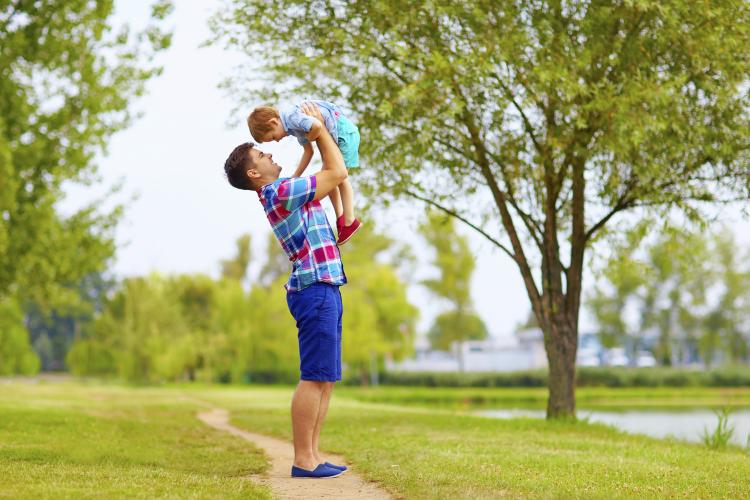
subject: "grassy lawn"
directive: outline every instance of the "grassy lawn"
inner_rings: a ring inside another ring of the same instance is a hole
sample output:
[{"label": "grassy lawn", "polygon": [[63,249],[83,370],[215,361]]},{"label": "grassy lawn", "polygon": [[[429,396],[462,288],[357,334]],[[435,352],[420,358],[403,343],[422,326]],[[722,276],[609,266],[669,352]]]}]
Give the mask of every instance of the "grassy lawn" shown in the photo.
[{"label": "grassy lawn", "polygon": [[[553,422],[523,418],[504,420],[458,415],[445,408],[430,409],[360,401],[350,397],[359,390],[347,388],[335,394],[321,441],[328,450],[346,456],[366,478],[379,482],[394,494],[408,498],[495,498],[501,495],[541,497],[652,497],[675,496],[708,497],[745,497],[750,489],[750,457],[737,447],[715,452],[700,445],[628,435],[597,424]],[[235,425],[290,440],[288,409],[292,389],[265,388],[255,389],[226,388],[194,391],[196,396],[231,409]],[[375,392],[400,394],[400,390],[382,388]],[[606,389],[614,399],[618,390]]]},{"label": "grassy lawn", "polygon": [[269,498],[269,492],[252,482],[245,476],[265,470],[267,463],[261,452],[227,434],[208,428],[194,417],[199,405],[185,399],[179,391],[164,389],[136,389],[107,385],[44,384],[0,383],[0,497],[27,498],[99,498],[128,497]]},{"label": "grassy lawn", "polygon": [[[699,445],[627,435],[601,425],[520,418],[505,420],[460,415],[448,406],[404,406],[406,389],[384,388],[374,390],[336,388],[321,442],[327,451],[343,454],[366,478],[377,481],[396,496],[411,498],[580,497],[744,497],[750,489],[750,456],[735,446],[716,452]],[[289,407],[292,387],[241,387],[181,386],[142,388],[95,384],[0,384],[0,496],[23,497],[230,497],[265,498],[269,493],[248,480],[247,475],[264,471],[265,458],[245,442],[207,427],[195,419],[196,411],[216,405],[232,411],[234,425],[290,440]],[[653,390],[591,389],[589,396],[603,401],[648,400]],[[494,389],[495,398],[517,406],[517,401],[532,398],[535,406],[540,398],[536,390]],[[698,392],[685,391],[686,399],[698,401],[727,397],[720,389],[702,389]],[[664,392],[654,403],[674,397]],[[747,399],[747,390],[730,395]],[[456,401],[461,399],[459,392],[447,391]],[[443,390],[420,388],[418,394]],[[458,389],[469,394],[475,389]]]}]

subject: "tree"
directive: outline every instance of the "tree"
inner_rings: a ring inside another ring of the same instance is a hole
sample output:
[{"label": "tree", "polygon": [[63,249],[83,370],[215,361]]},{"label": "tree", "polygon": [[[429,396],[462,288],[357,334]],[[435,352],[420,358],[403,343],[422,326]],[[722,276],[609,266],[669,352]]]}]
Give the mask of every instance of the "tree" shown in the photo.
[{"label": "tree", "polygon": [[[435,251],[435,259],[432,264],[439,270],[439,278],[421,281],[433,294],[449,303],[450,309],[437,317],[427,335],[433,348],[448,350],[453,342],[462,342],[468,340],[482,340],[487,338],[488,334],[485,324],[473,309],[471,298],[471,280],[475,266],[475,261],[468,244],[468,239],[458,234],[455,227],[454,219],[431,209],[427,214],[426,220],[419,226],[419,231],[427,242]],[[463,357],[459,356],[459,369],[463,371]]]},{"label": "tree", "polygon": [[747,362],[750,351],[750,323],[747,319],[750,313],[750,253],[738,248],[733,235],[725,228],[715,234],[711,253],[714,273],[719,283],[720,293],[718,302],[710,311],[704,319],[704,331],[700,344],[702,356],[708,366],[717,354],[726,354],[725,358],[734,363]]},{"label": "tree", "polygon": [[[281,0],[270,3],[257,0],[235,0],[212,19],[214,42],[248,52],[253,63],[228,84],[238,102],[275,100],[280,96],[320,96],[349,105],[361,129],[363,168],[358,180],[380,193],[421,200],[467,223],[518,265],[529,300],[543,332],[550,369],[547,418],[575,416],[575,364],[585,254],[600,233],[626,211],[680,208],[697,217],[705,203],[747,197],[750,132],[745,84],[750,67],[750,4],[730,1],[698,3],[681,0],[662,1],[500,2],[481,0],[465,2],[365,2]],[[260,74],[268,79],[261,92],[251,90]]]},{"label": "tree", "polygon": [[[73,306],[80,301],[74,286],[88,274],[103,272],[114,251],[113,229],[122,211],[121,205],[106,213],[99,210],[100,200],[67,215],[59,213],[56,205],[63,197],[65,183],[90,184],[97,181],[96,155],[105,152],[107,138],[130,123],[129,103],[143,92],[145,83],[160,71],[153,63],[153,55],[169,46],[171,36],[160,31],[159,25],[172,8],[170,2],[158,0],[152,8],[152,23],[141,33],[131,34],[126,26],[116,34],[109,25],[114,6],[112,1],[54,0],[43,2],[22,1],[0,2],[0,300],[32,305],[32,315],[52,316],[51,309]],[[51,366],[59,366],[68,344],[46,334],[37,344]]]},{"label": "tree", "polygon": [[689,361],[697,347],[702,328],[701,317],[706,308],[706,291],[712,278],[709,263],[710,256],[706,236],[700,233],[676,231],[667,229],[648,251],[648,263],[651,270],[651,275],[644,300],[643,321],[644,327],[654,327],[658,333],[658,339],[654,354],[664,365],[671,365],[679,361]]},{"label": "tree", "polygon": [[[488,336],[488,332],[486,326],[480,317],[476,313],[457,310],[449,310],[438,315],[435,319],[433,324],[428,332],[428,337],[434,349],[448,350],[454,342],[463,342],[469,340],[485,340]],[[459,370],[464,371],[463,359],[459,357]]]},{"label": "tree", "polygon": [[241,283],[245,280],[247,274],[247,270],[251,257],[251,238],[250,234],[244,234],[237,239],[236,244],[236,256],[230,259],[220,261],[221,269],[221,273],[224,278],[236,280]]},{"label": "tree", "polygon": [[418,310],[406,297],[406,286],[397,270],[410,262],[410,255],[405,246],[376,230],[374,222],[367,221],[358,232],[356,238],[351,239],[341,250],[348,282],[341,290],[344,306],[342,360],[352,372],[358,373],[363,380],[375,381],[378,373],[383,368],[386,355],[398,361],[412,353]]},{"label": "tree", "polygon": [[88,334],[93,326],[96,315],[103,311],[108,295],[114,288],[114,279],[103,273],[92,273],[80,279],[77,285],[63,288],[67,292],[72,292],[71,301],[62,304],[58,299],[54,308],[49,309],[33,301],[29,301],[24,305],[25,323],[34,349],[41,359],[43,371],[66,370],[65,362],[67,354],[74,341]]},{"label": "tree", "polygon": [[[231,273],[216,281],[204,275],[188,275],[132,277],[122,281],[91,329],[75,342],[66,358],[73,374],[115,376],[129,381],[152,382],[183,379],[220,382],[291,381],[299,366],[295,323],[279,294],[288,278],[287,273],[277,275],[275,281],[264,284],[258,279],[247,293],[238,280],[239,273]],[[386,354],[398,359],[411,353],[417,309],[407,301],[405,287],[396,274],[392,263],[399,263],[405,254],[392,240],[375,232],[369,224],[347,245],[346,272],[352,281],[341,290],[347,308],[344,316],[343,361],[348,369],[364,378],[381,364]],[[277,242],[266,258],[278,264],[276,253],[284,254]]]},{"label": "tree", "polygon": [[115,34],[110,26],[114,6],[112,1],[53,0],[44,2],[21,1],[1,3],[0,17],[0,198],[0,297],[19,295],[42,302],[64,302],[72,296],[69,286],[91,272],[101,271],[114,251],[112,230],[121,212],[120,206],[107,213],[98,210],[99,202],[95,202],[66,217],[57,212],[56,204],[64,196],[63,183],[91,184],[97,180],[96,155],[102,153],[110,136],[132,121],[128,103],[143,93],[145,83],[160,71],[153,63],[153,55],[169,46],[171,36],[162,32],[158,26],[172,8],[169,2],[158,0],[152,8],[152,23],[139,33],[132,34],[126,26]]},{"label": "tree", "polygon": [[[655,333],[656,341],[652,348],[661,364],[670,365],[676,362],[692,362],[699,355],[707,366],[711,365],[717,355],[726,352],[730,360],[739,361],[746,359],[747,345],[744,330],[748,325],[745,319],[750,308],[750,271],[747,267],[747,258],[737,247],[731,234],[725,230],[717,231],[667,228],[655,240],[644,240],[646,225],[627,235],[626,242],[613,246],[613,252],[599,273],[599,280],[587,302],[597,322],[604,346],[625,345],[632,347],[631,355],[643,347],[643,335]],[[708,301],[708,295],[718,298],[714,301]]]},{"label": "tree", "polygon": [[259,274],[258,279],[259,283],[267,287],[278,281],[280,277],[288,275],[290,271],[291,265],[287,256],[284,251],[280,251],[279,243],[273,232],[269,232],[267,239],[265,256],[266,260]]},{"label": "tree", "polygon": [[0,299],[0,375],[12,375],[16,374],[33,375],[39,371],[40,360],[31,348],[28,335],[23,323],[22,311],[17,302],[10,299]]}]

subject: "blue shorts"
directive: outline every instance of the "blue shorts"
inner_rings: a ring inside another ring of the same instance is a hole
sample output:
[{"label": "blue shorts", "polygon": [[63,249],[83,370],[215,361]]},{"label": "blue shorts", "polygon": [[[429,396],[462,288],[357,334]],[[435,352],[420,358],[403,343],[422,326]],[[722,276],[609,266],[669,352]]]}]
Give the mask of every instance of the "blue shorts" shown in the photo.
[{"label": "blue shorts", "polygon": [[338,145],[343,157],[346,168],[354,168],[359,167],[359,155],[360,135],[357,126],[342,115],[338,120],[337,125],[338,141]]},{"label": "blue shorts", "polygon": [[287,293],[287,305],[297,324],[300,359],[300,379],[304,380],[333,382],[341,380],[341,348],[343,307],[339,287],[328,283],[317,282],[301,290]]}]

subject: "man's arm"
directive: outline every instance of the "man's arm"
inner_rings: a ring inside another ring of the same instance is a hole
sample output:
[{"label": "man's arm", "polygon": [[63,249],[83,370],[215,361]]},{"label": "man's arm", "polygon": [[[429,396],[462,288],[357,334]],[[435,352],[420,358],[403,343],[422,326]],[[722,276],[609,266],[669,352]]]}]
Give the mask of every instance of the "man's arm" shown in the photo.
[{"label": "man's arm", "polygon": [[[315,175],[316,179],[316,189],[314,200],[320,200],[325,197],[348,176],[348,173],[343,160],[340,150],[328,132],[324,127],[320,126],[316,131],[317,135],[316,141],[321,155],[323,165],[322,170]],[[317,105],[310,103],[304,103],[301,107],[304,113],[316,118],[319,124],[323,124],[323,118]],[[312,127],[309,134],[313,134],[313,129]]]},{"label": "man's arm", "polygon": [[315,106],[318,111],[318,116],[313,116],[314,119],[309,131],[305,134],[308,141],[313,141],[317,140],[322,130],[326,130],[322,123],[323,119],[316,104]]}]

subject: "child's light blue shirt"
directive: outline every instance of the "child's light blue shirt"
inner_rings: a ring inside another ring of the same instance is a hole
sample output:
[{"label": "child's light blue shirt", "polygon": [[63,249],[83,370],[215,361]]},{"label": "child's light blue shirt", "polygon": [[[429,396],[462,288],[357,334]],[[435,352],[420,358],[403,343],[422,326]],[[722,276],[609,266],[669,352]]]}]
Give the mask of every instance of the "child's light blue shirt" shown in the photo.
[{"label": "child's light blue shirt", "polygon": [[[300,105],[282,107],[279,112],[283,128],[289,134],[297,138],[299,144],[304,145],[308,142],[306,135],[311,129],[313,122],[313,118],[303,113],[301,109]],[[320,100],[309,100],[303,102],[311,102],[317,104],[320,110],[324,120],[324,125],[332,137],[334,142],[338,143],[338,130],[337,125],[339,118],[344,115],[339,106],[329,102]]]}]

